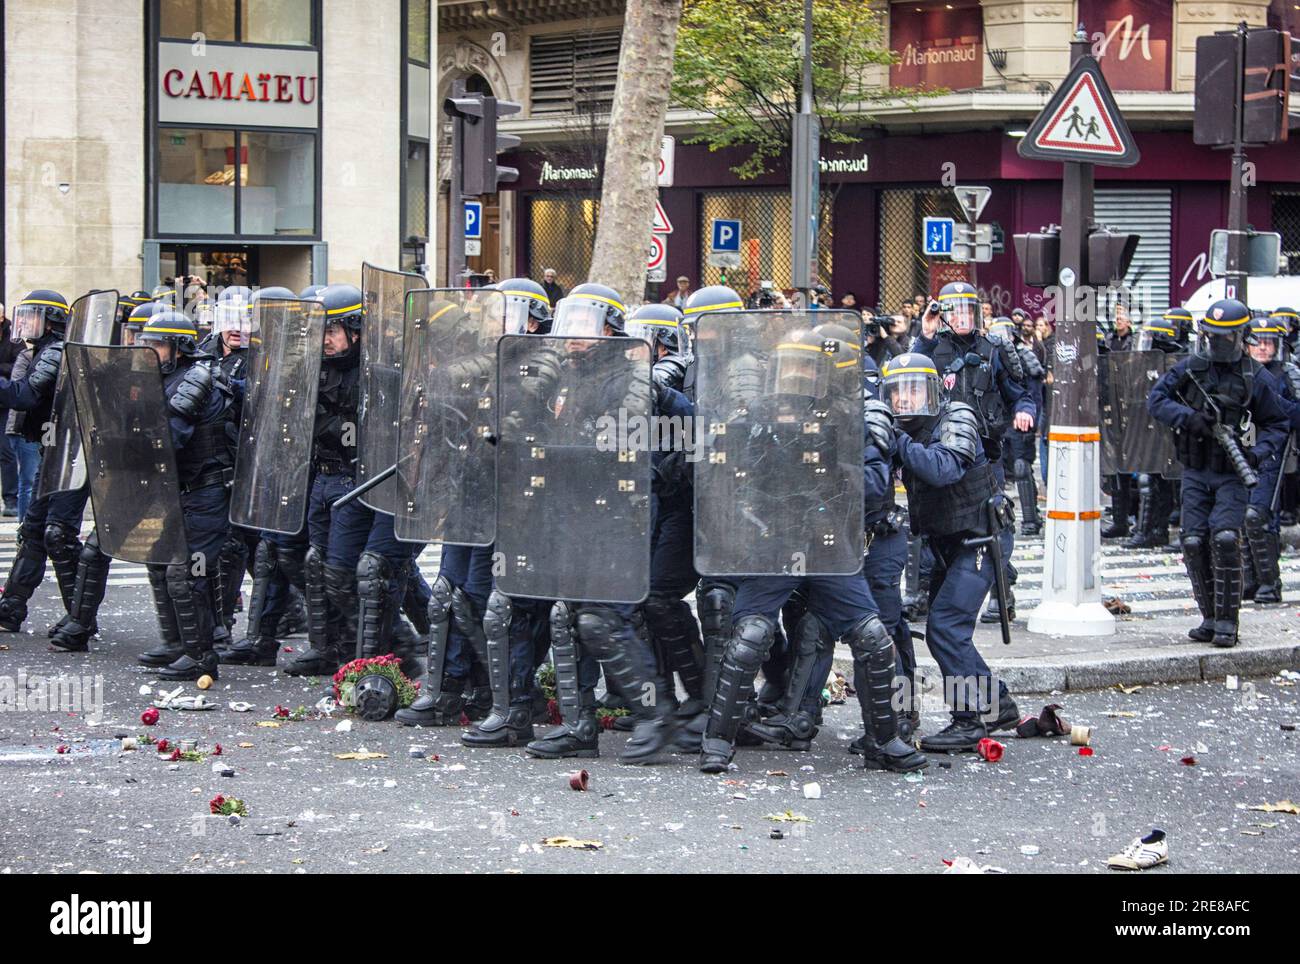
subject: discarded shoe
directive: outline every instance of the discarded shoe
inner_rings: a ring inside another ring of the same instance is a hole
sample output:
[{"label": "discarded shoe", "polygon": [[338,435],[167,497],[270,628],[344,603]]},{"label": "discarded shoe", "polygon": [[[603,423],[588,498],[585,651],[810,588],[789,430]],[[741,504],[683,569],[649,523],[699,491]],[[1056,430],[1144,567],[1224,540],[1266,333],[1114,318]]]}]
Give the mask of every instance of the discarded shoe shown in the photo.
[{"label": "discarded shoe", "polygon": [[1125,870],[1144,870],[1168,862],[1168,847],[1166,831],[1155,827],[1149,835],[1135,839],[1122,853],[1109,857],[1105,865],[1110,869]]}]

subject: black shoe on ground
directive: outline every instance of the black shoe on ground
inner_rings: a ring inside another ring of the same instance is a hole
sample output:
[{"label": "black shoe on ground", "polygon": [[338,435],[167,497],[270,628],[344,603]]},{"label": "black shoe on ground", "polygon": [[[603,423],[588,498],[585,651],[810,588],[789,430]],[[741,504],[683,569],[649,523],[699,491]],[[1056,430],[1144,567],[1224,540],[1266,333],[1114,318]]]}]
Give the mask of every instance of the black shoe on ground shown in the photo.
[{"label": "black shoe on ground", "polygon": [[1266,585],[1261,585],[1258,589],[1254,597],[1254,602],[1260,606],[1281,604],[1282,600],[1282,586],[1280,580],[1278,582]]},{"label": "black shoe on ground", "polygon": [[255,640],[244,638],[239,640],[229,647],[217,650],[218,662],[224,665],[275,666],[279,649],[279,641],[271,636]]},{"label": "black shoe on ground", "polygon": [[215,653],[209,651],[196,658],[188,654],[183,654],[170,665],[159,670],[157,675],[164,679],[182,681],[194,681],[205,675],[210,676],[215,681],[218,677],[218,661]]},{"label": "black shoe on ground", "polygon": [[1188,638],[1193,641],[1202,643],[1212,641],[1215,635],[1214,621],[1210,619],[1203,619],[1200,625],[1189,630],[1187,633]]},{"label": "black shoe on ground", "polygon": [[465,702],[459,687],[445,687],[437,697],[430,694],[421,694],[409,707],[397,710],[394,716],[395,721],[401,725],[430,727],[435,726],[459,726],[465,711]]},{"label": "black shoe on ground", "polygon": [[864,768],[871,770],[880,770],[903,773],[918,771],[928,767],[930,761],[910,744],[896,737],[882,747],[873,742],[866,744],[864,736],[863,754],[864,758]]},{"label": "black shoe on ground", "polygon": [[1128,536],[1130,529],[1127,519],[1123,520],[1113,521],[1101,529],[1101,537],[1104,539],[1113,539]]},{"label": "black shoe on ground", "polygon": [[170,666],[184,653],[180,646],[170,647],[165,643],[159,643],[158,645],[138,655],[136,660],[140,665],[153,668],[158,668]]},{"label": "black shoe on ground", "polygon": [[55,633],[50,638],[50,649],[65,652],[88,652],[90,639],[92,635],[91,630],[82,627],[74,621],[69,620]]},{"label": "black shoe on ground", "polygon": [[530,756],[543,759],[580,758],[599,758],[599,727],[594,718],[589,717],[581,720],[574,726],[563,724],[551,730],[544,736],[528,743],[524,751]]},{"label": "black shoe on ground", "polygon": [[999,700],[996,714],[992,709],[982,718],[987,731],[991,733],[1001,730],[1014,729],[1020,720],[1021,714],[1014,700],[1007,696]]},{"label": "black shoe on ground", "polygon": [[677,725],[671,715],[638,720],[627,742],[618,754],[619,762],[628,765],[643,765],[655,762],[672,741]]},{"label": "black shoe on ground", "polygon": [[702,741],[699,768],[701,772],[711,774],[718,774],[727,772],[734,755],[733,747],[724,739],[704,737]]},{"label": "black shoe on ground", "polygon": [[794,751],[806,751],[810,749],[811,742],[819,730],[809,713],[798,711],[792,715],[778,714],[769,717],[763,721],[750,724],[748,730],[765,744],[774,744]]},{"label": "black shoe on ground", "polygon": [[974,752],[981,739],[987,737],[988,732],[983,722],[976,716],[953,717],[949,725],[938,733],[922,738],[920,746],[923,751],[948,753],[957,752]]},{"label": "black shoe on ground", "polygon": [[1222,648],[1231,648],[1236,646],[1238,642],[1238,628],[1236,623],[1215,621],[1214,626],[1214,633],[1211,641],[1214,646]]},{"label": "black shoe on ground", "polygon": [[462,744],[471,747],[507,747],[527,744],[533,741],[535,737],[531,716],[531,706],[521,705],[511,706],[506,717],[501,717],[493,714],[464,732],[461,737]]},{"label": "black shoe on ground", "polygon": [[339,657],[336,652],[309,647],[307,650],[297,653],[286,663],[283,672],[290,676],[332,676],[336,672],[341,664]]}]

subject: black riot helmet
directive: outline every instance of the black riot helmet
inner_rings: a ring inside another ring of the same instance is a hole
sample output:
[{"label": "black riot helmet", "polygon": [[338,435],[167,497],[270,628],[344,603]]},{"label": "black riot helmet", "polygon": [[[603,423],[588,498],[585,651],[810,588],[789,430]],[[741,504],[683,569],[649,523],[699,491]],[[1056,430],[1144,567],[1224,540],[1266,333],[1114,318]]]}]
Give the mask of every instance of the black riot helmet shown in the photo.
[{"label": "black riot helmet", "polygon": [[683,315],[688,321],[703,313],[715,311],[738,311],[745,307],[739,294],[733,289],[724,285],[713,285],[701,288],[689,295],[683,310]]},{"label": "black riot helmet", "polygon": [[1288,330],[1284,340],[1294,357],[1300,350],[1300,315],[1294,308],[1286,307],[1277,307],[1270,313],[1270,317],[1280,322]]},{"label": "black riot helmet", "polygon": [[919,437],[918,432],[931,426],[939,414],[943,403],[942,381],[932,359],[922,354],[908,352],[886,361],[881,372],[881,389],[883,398],[889,405],[902,429],[914,437]]},{"label": "black riot helmet", "polygon": [[[219,337],[228,332],[238,333],[241,344],[246,347],[253,332],[252,307],[253,293],[250,288],[243,286],[227,286],[218,293],[217,301],[212,310],[212,331]],[[260,290],[257,296],[266,297]]]},{"label": "black riot helmet", "polygon": [[1282,319],[1270,317],[1256,317],[1250,321],[1250,334],[1247,340],[1248,350],[1253,359],[1263,365],[1284,359],[1285,341],[1288,330]]},{"label": "black riot helmet", "polygon": [[1013,319],[1007,316],[997,316],[990,321],[985,333],[989,340],[1006,348],[1013,350],[1019,339],[1020,329]]},{"label": "black riot helmet", "polygon": [[814,334],[822,340],[823,350],[830,354],[833,376],[837,381],[842,376],[848,384],[837,390],[849,398],[859,386],[859,375],[861,364],[861,345],[856,334],[843,325],[832,322],[818,324],[813,330]]},{"label": "black riot helmet", "polygon": [[310,284],[302,289],[298,294],[298,298],[302,300],[316,300],[320,292],[327,286],[318,284]]},{"label": "black riot helmet", "polygon": [[1195,353],[1212,362],[1234,363],[1241,358],[1250,322],[1250,311],[1243,303],[1235,299],[1221,299],[1210,306],[1202,320]]},{"label": "black riot helmet", "polygon": [[586,283],[577,286],[555,306],[553,333],[558,336],[599,337],[605,334],[604,328],[607,324],[615,333],[621,335],[626,333],[626,308],[620,294],[608,286],[592,283]]},{"label": "black riot helmet", "polygon": [[640,306],[628,318],[627,331],[630,336],[642,338],[650,343],[653,348],[663,347],[669,354],[683,356],[687,355],[687,347],[685,335],[681,327],[682,313],[672,306],[665,304],[654,303]]},{"label": "black riot helmet", "polygon": [[322,346],[323,364],[333,366],[344,366],[353,364],[360,354],[360,336],[364,321],[362,292],[356,286],[348,284],[330,284],[317,293],[317,299],[323,304],[326,313],[324,334],[328,335],[331,327],[342,327],[348,334],[348,347],[346,351],[331,355]]},{"label": "black riot helmet", "polygon": [[830,391],[835,372],[835,364],[851,356],[850,363],[856,366],[856,356],[836,339],[825,337],[812,329],[803,329],[791,333],[790,337],[777,344],[767,365],[765,391],[769,395],[788,398],[796,397],[814,400],[825,398]]},{"label": "black riot helmet", "polygon": [[19,302],[12,315],[12,340],[16,342],[36,341],[49,331],[61,335],[66,328],[70,310],[67,300],[59,293],[49,289],[38,289],[31,292]]},{"label": "black riot helmet", "polygon": [[943,324],[948,331],[959,337],[967,337],[973,334],[978,327],[980,310],[978,291],[967,282],[957,281],[948,283],[941,288],[937,299]]},{"label": "black riot helmet", "polygon": [[165,307],[149,317],[135,337],[135,343],[146,345],[168,344],[172,347],[171,358],[160,362],[161,371],[168,374],[176,369],[180,358],[193,358],[198,352],[199,331],[194,323],[185,313]]},{"label": "black riot helmet", "polygon": [[122,323],[122,329],[120,343],[126,347],[135,344],[140,331],[153,315],[162,311],[166,310],[166,306],[147,300],[132,308],[131,312]]},{"label": "black riot helmet", "polygon": [[550,332],[552,320],[550,299],[542,285],[527,277],[504,279],[495,286],[503,294],[505,305],[505,334],[546,334]]},{"label": "black riot helmet", "polygon": [[132,313],[136,308],[151,301],[149,293],[142,290],[138,290],[128,295],[120,296],[117,306],[117,324],[122,325],[126,324]]}]

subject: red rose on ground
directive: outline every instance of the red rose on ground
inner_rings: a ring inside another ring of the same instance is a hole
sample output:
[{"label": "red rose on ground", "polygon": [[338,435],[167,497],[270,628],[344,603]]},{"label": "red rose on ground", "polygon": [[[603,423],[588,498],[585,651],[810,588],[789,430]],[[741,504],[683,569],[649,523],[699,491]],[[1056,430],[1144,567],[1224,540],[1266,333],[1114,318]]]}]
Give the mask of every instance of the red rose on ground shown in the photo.
[{"label": "red rose on ground", "polygon": [[215,814],[219,813],[221,806],[225,803],[225,799],[222,795],[218,795],[210,801],[210,813]]},{"label": "red rose on ground", "polygon": [[220,743],[216,743],[212,752],[212,755],[217,756],[222,755],[223,751],[222,745]]},{"label": "red rose on ground", "polygon": [[999,742],[986,737],[980,740],[977,745],[977,752],[979,756],[988,762],[994,763],[998,762],[1002,759],[1005,747]]},{"label": "red rose on ground", "polygon": [[65,744],[60,744],[56,749],[56,753],[61,754],[65,754],[69,752],[69,747]]},{"label": "red rose on ground", "polygon": [[180,762],[182,758],[181,750],[178,748],[173,750],[172,754],[168,758],[168,762]]},{"label": "red rose on ground", "polygon": [[170,742],[166,739],[159,739],[155,746],[157,754],[167,753],[170,748]]},{"label": "red rose on ground", "polygon": [[286,718],[290,716],[290,711],[281,705],[277,705],[275,708],[274,715],[281,718]]},{"label": "red rose on ground", "polygon": [[157,724],[159,717],[159,711],[155,708],[151,707],[142,712],[140,719],[143,724],[147,726],[153,726]]},{"label": "red rose on ground", "polygon": [[559,725],[563,722],[562,715],[558,706],[558,702],[554,699],[550,699],[547,703],[548,722],[553,725]]}]

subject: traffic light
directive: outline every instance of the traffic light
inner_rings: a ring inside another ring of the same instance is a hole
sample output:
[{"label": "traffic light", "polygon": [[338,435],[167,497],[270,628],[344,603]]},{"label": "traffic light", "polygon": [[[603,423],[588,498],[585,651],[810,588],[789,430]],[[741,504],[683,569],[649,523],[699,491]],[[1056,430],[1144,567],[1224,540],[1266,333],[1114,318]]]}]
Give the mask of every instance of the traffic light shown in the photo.
[{"label": "traffic light", "polygon": [[1095,286],[1105,286],[1124,280],[1141,237],[1137,234],[1113,232],[1105,228],[1099,228],[1088,234],[1086,283]]},{"label": "traffic light", "polygon": [[1243,142],[1257,144],[1270,144],[1284,142],[1288,135],[1291,52],[1291,38],[1289,33],[1271,29],[1249,31],[1246,35],[1243,104]]},{"label": "traffic light", "polygon": [[461,191],[464,197],[495,193],[500,183],[514,182],[518,176],[518,169],[497,165],[497,153],[518,147],[520,140],[517,136],[497,133],[498,118],[520,112],[522,105],[479,93],[467,93],[448,97],[444,102],[444,111],[458,128],[459,157],[453,159],[453,163],[459,163],[461,174]]},{"label": "traffic light", "polygon": [[1012,236],[1025,286],[1042,288],[1057,285],[1059,270],[1060,240],[1060,226],[1052,225],[1038,233],[1018,234]]},{"label": "traffic light", "polygon": [[979,224],[973,225],[957,223],[954,228],[955,234],[950,257],[952,261],[965,262],[986,263],[991,261],[993,256],[993,233],[991,224]]}]

